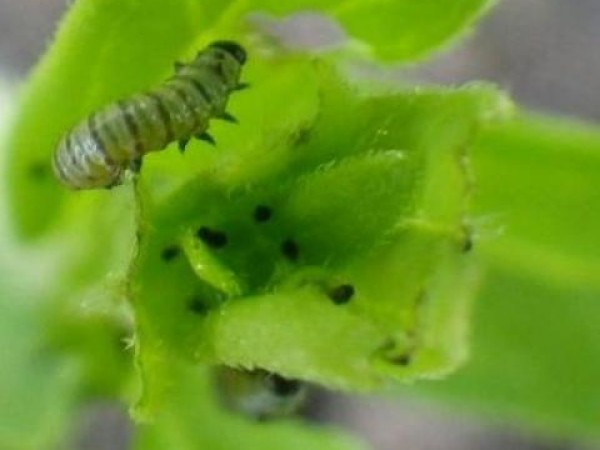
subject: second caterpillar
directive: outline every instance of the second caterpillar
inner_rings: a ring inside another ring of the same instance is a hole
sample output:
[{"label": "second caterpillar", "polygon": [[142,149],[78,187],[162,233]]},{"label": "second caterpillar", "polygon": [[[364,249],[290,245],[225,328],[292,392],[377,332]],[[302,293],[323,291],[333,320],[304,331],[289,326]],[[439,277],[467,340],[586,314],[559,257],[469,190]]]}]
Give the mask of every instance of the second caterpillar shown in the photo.
[{"label": "second caterpillar", "polygon": [[246,53],[243,47],[232,41],[216,41],[200,52],[190,64],[176,64],[176,74],[156,89],[109,105],[94,113],[64,136],[60,141],[54,154],[53,163],[54,172],[60,182],[72,189],[110,188],[120,184],[124,171],[128,169],[136,172],[140,169],[143,156],[150,152],[161,150],[174,141],[179,141],[179,147],[182,151],[190,139],[194,137],[213,143],[213,139],[207,132],[210,119],[216,118],[234,122],[234,118],[225,111],[229,96],[232,92],[248,86],[239,81],[242,67],[246,60]]}]

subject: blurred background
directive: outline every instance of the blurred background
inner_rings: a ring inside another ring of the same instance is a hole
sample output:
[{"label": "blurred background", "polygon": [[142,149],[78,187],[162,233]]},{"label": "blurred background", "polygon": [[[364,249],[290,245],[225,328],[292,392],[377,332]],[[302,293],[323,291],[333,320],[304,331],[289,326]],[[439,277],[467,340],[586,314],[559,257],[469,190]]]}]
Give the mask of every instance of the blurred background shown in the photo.
[{"label": "blurred background", "polygon": [[[520,104],[532,109],[559,115],[575,116],[593,122],[600,118],[600,0],[504,0],[459,46],[418,67],[401,70],[404,76],[435,83],[457,83],[478,79],[494,81],[508,91]],[[600,445],[592,442],[555,442],[520,429],[518,425],[457,414],[436,404],[421,402],[414,399],[395,400],[375,398],[361,398],[323,393],[313,396],[308,415],[319,421],[338,424],[361,435],[377,450],[409,449],[414,450],[476,450],[480,449],[547,450],[587,450],[600,449]],[[56,22],[66,8],[65,0],[0,0],[0,79],[18,87],[50,41]],[[82,416],[79,435],[73,437],[79,449],[126,449],[129,433],[127,414],[122,406],[99,403]]]}]

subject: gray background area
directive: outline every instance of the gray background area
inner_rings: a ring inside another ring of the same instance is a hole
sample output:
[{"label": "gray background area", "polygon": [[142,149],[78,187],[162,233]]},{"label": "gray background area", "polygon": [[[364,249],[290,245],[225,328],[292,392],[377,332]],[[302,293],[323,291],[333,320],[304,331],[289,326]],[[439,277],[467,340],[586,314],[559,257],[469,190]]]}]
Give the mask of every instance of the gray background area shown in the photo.
[{"label": "gray background area", "polygon": [[[495,81],[511,93],[520,103],[537,110],[585,118],[591,121],[600,121],[600,0],[504,0],[496,10],[457,48],[438,57],[433,61],[404,73],[430,82],[457,83],[474,79],[485,79]],[[506,449],[519,450],[600,449],[591,443],[551,442],[519,430],[518,425],[485,423],[474,417],[462,416],[433,405],[404,400],[390,400],[321,394],[313,403],[310,414],[315,418],[339,424],[352,429],[370,441],[377,450],[473,450]],[[48,43],[57,19],[65,8],[65,0],[0,0],[0,75],[20,82]],[[81,449],[125,449],[128,433],[126,415],[121,407],[103,404],[92,407],[81,419],[80,434],[74,438]]]},{"label": "gray background area", "polygon": [[[486,79],[496,81],[512,93],[521,103],[539,109],[600,120],[600,0],[504,0],[478,27],[476,32],[456,49],[441,56],[418,71],[419,75],[426,80],[438,82],[459,82],[474,79]],[[65,0],[0,0],[0,71],[18,76],[26,72],[49,42],[57,19],[65,8]]]}]

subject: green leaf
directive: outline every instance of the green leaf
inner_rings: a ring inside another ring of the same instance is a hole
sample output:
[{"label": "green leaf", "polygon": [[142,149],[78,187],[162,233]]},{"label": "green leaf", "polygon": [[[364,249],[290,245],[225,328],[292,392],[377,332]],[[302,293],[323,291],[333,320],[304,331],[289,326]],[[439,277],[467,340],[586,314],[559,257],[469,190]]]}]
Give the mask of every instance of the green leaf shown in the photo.
[{"label": "green leaf", "polygon": [[596,206],[600,200],[598,177],[600,170],[600,131],[572,122],[526,116],[485,133],[475,149],[474,161],[480,185],[476,203],[478,213],[492,221],[482,231],[478,251],[487,268],[474,319],[475,327],[473,357],[468,365],[448,380],[427,387],[426,391],[459,404],[468,405],[491,416],[506,418],[553,435],[598,436],[600,360],[600,329],[596,323],[600,313],[600,237],[600,211]]},{"label": "green leaf", "polygon": [[[491,240],[486,246],[486,254],[495,261],[502,262],[503,266],[522,266],[528,273],[547,277],[548,281],[569,286],[575,285],[600,288],[600,254],[594,246],[598,241],[597,226],[600,222],[600,212],[592,206],[598,199],[598,190],[595,183],[600,156],[600,139],[596,130],[575,123],[541,118],[525,118],[483,136],[475,161],[481,184],[478,208],[482,213],[491,212],[500,215],[499,220],[507,232],[498,240]],[[509,179],[504,178],[502,174],[511,174]]]},{"label": "green leaf", "polygon": [[366,45],[375,58],[391,61],[411,61],[424,56],[466,31],[475,20],[495,2],[488,0],[402,0],[356,1],[342,1],[334,8],[333,14],[353,38]]},{"label": "green leaf", "polygon": [[[235,99],[233,106],[243,126],[226,136],[221,156],[207,167],[166,161],[145,166],[140,193],[143,207],[140,255],[134,273],[134,304],[139,336],[138,358],[144,377],[145,394],[138,414],[152,414],[169,394],[170,362],[173,355],[203,363],[265,368],[288,376],[346,389],[373,389],[394,380],[406,380],[424,376],[440,376],[455,367],[465,357],[465,332],[472,287],[472,273],[468,258],[461,254],[465,238],[464,222],[470,185],[462,160],[478,129],[506,107],[505,99],[493,88],[480,85],[455,91],[439,89],[365,97],[344,88],[337,77],[321,68],[321,109],[311,124],[299,121],[296,129],[281,125],[268,106],[261,107],[262,89],[268,89],[273,98],[285,97],[286,85],[278,82],[278,71],[261,87]],[[336,304],[334,290],[349,283],[357,293],[347,305]],[[152,178],[168,176],[188,183],[164,193]],[[260,204],[272,209],[272,219],[265,223],[256,222],[252,214]],[[311,81],[310,67],[292,62],[294,75]],[[185,253],[172,260],[162,258],[165,249],[180,245]],[[270,134],[257,134],[252,123],[273,123]],[[218,245],[202,237],[202,230],[222,235]]]},{"label": "green leaf", "polygon": [[391,61],[412,61],[429,53],[465,32],[475,20],[493,5],[493,0],[311,0],[277,1],[273,0],[255,0],[252,4],[252,8],[280,15],[304,11],[318,11],[335,20],[345,29],[356,49],[367,52],[376,59]]},{"label": "green leaf", "polygon": [[10,450],[33,450],[43,448],[52,448],[63,441],[65,434],[70,428],[77,397],[78,367],[72,364],[67,364],[46,348],[42,333],[43,322],[25,297],[18,294],[19,288],[3,277],[0,281],[0,340],[3,344],[0,348],[0,438],[0,448]]},{"label": "green leaf", "polygon": [[[62,261],[61,257],[76,256],[69,240],[64,238],[59,245],[51,244],[36,250],[17,245],[7,239],[1,239],[0,245],[0,338],[5,345],[0,346],[0,448],[8,450],[28,450],[60,447],[64,448],[77,423],[76,418],[84,402],[99,395],[112,398],[119,397],[125,392],[125,385],[131,376],[131,355],[124,352],[124,322],[115,319],[120,313],[113,303],[110,309],[104,299],[108,294],[98,291],[106,289],[106,280],[91,282],[85,270],[79,271]],[[109,264],[114,264],[114,259],[108,258]],[[3,222],[2,233],[7,232]]]}]

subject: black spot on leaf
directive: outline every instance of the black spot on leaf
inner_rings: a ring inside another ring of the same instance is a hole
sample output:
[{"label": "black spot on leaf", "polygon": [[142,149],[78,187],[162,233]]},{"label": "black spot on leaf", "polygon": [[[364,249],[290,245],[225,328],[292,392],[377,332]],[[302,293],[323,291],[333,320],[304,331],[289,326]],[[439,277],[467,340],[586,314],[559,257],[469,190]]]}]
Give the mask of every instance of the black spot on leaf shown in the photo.
[{"label": "black spot on leaf", "polygon": [[225,247],[228,242],[227,235],[223,232],[218,230],[214,230],[204,226],[199,228],[196,234],[198,238],[208,246],[215,249],[219,249]]},{"label": "black spot on leaf", "polygon": [[193,297],[188,300],[187,307],[189,311],[195,314],[204,316],[208,313],[209,307],[203,299],[199,297]]},{"label": "black spot on leaf", "polygon": [[473,240],[471,236],[470,235],[466,235],[463,241],[461,249],[463,253],[469,253],[473,248]]},{"label": "black spot on leaf", "polygon": [[396,365],[404,366],[408,366],[411,362],[412,360],[412,356],[408,353],[406,353],[391,359],[390,362],[391,362]]},{"label": "black spot on leaf", "polygon": [[162,261],[169,262],[176,258],[180,254],[181,250],[178,246],[174,245],[163,248],[161,255]]},{"label": "black spot on leaf", "polygon": [[281,251],[284,256],[291,261],[296,261],[299,256],[299,249],[298,245],[292,239],[287,239],[282,242],[281,247]]},{"label": "black spot on leaf", "polygon": [[257,222],[265,222],[271,219],[272,215],[273,212],[271,208],[265,205],[258,205],[255,209],[253,214],[254,218]]},{"label": "black spot on leaf", "polygon": [[331,289],[328,293],[329,298],[337,305],[340,305],[348,303],[351,300],[355,293],[355,290],[353,286],[349,284],[342,284]]}]

